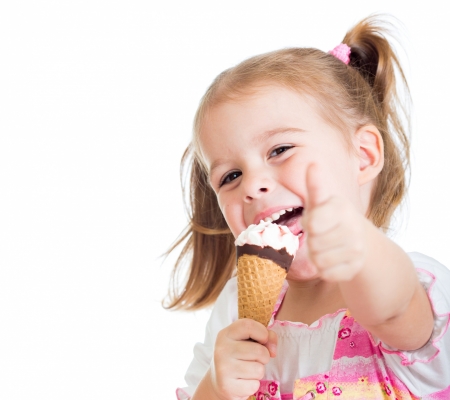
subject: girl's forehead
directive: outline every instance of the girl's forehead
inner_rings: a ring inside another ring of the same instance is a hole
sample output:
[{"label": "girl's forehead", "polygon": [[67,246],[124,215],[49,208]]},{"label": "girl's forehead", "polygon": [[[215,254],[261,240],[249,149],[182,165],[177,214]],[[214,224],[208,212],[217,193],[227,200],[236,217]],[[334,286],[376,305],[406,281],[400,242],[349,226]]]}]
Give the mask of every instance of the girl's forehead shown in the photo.
[{"label": "girl's forehead", "polygon": [[228,98],[224,101],[217,102],[206,108],[198,125],[196,134],[200,140],[211,132],[220,131],[224,133],[228,130],[242,130],[242,132],[258,132],[281,128],[282,126],[301,125],[296,127],[305,130],[307,126],[311,127],[324,121],[317,112],[317,102],[309,96],[279,85],[271,85],[257,88],[245,95]]},{"label": "girl's forehead", "polygon": [[[205,112],[194,138],[197,151],[205,161],[222,153],[241,144],[245,146],[256,146],[278,132],[307,132],[323,127],[324,121],[316,111],[316,106],[303,95],[293,90],[279,86],[271,86],[260,88],[249,95],[217,103]],[[244,148],[240,146],[240,151],[244,152]]]}]

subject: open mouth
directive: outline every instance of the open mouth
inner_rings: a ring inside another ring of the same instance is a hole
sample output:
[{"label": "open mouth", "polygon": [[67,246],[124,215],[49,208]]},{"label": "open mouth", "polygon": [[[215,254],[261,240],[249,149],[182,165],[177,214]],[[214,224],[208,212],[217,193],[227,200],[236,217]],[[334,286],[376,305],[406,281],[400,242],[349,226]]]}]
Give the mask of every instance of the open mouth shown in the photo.
[{"label": "open mouth", "polygon": [[294,207],[280,210],[268,217],[263,220],[266,222],[272,222],[281,225],[287,226],[292,233],[299,236],[303,235],[303,231],[301,227],[298,222],[299,219],[302,215],[303,211],[303,207]]}]

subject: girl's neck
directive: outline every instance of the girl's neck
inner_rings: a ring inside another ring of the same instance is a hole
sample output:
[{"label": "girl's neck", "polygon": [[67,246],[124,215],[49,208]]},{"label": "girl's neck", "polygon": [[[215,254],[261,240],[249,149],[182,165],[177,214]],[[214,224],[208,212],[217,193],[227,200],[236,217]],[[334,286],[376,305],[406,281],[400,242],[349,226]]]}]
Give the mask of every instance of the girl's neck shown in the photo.
[{"label": "girl's neck", "polygon": [[279,310],[275,318],[278,320],[284,320],[294,322],[301,322],[310,325],[324,315],[333,313],[342,308],[346,308],[346,306],[338,285],[335,283],[326,282],[318,279],[307,281],[293,281],[289,280],[289,286]]}]

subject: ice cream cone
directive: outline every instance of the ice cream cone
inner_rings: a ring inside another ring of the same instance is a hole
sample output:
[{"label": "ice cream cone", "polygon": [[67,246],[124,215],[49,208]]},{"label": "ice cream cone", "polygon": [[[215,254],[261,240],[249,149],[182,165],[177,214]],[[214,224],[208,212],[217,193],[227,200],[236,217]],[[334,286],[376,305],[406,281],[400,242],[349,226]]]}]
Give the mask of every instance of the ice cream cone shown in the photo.
[{"label": "ice cream cone", "polygon": [[259,257],[256,255],[243,254],[238,259],[237,273],[238,291],[238,314],[239,318],[249,318],[257,321],[267,326],[271,318],[275,304],[282,288],[287,273],[285,268],[280,267],[277,263],[269,259]]},{"label": "ice cream cone", "polygon": [[[259,225],[253,224],[240,234],[236,240],[238,301],[238,317],[256,320],[265,326],[269,324],[277,300],[281,291],[285,279],[299,245],[298,237],[292,234],[286,226],[281,226],[268,222],[260,221]],[[247,400],[256,399],[254,395]]]},{"label": "ice cream cone", "polygon": [[261,221],[258,225],[252,224],[237,237],[236,242],[238,298],[238,318],[249,318],[257,321],[267,326],[270,321],[275,305],[287,274],[299,245],[298,237],[292,234],[286,226],[281,226],[267,222]]}]

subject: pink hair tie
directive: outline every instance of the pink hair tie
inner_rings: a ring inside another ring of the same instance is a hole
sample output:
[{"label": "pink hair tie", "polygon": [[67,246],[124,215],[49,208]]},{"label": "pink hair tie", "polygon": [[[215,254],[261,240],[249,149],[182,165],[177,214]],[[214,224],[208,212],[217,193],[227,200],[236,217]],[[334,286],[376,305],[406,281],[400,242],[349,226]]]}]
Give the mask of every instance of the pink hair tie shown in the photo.
[{"label": "pink hair tie", "polygon": [[347,65],[348,65],[350,61],[350,57],[351,49],[347,44],[341,43],[332,50],[329,53]]}]

